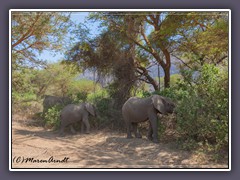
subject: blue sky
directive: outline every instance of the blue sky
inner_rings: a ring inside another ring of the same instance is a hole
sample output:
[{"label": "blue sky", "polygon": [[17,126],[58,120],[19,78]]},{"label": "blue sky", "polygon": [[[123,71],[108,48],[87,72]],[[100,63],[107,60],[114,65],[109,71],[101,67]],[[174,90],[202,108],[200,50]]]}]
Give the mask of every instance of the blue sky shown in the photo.
[{"label": "blue sky", "polygon": [[[95,22],[96,23],[88,23],[87,24],[86,19],[89,14],[89,12],[72,12],[71,16],[71,20],[76,24],[83,23],[90,29],[91,36],[92,34],[93,36],[99,34],[101,32],[98,27],[99,23]],[[45,50],[39,55],[39,59],[46,61],[50,63],[59,61],[60,60],[64,59],[64,53],[57,53],[46,50]],[[153,27],[149,26],[148,31],[147,29],[147,34],[148,34],[152,31]],[[72,42],[72,44],[73,46],[75,42]],[[70,34],[69,37],[70,38]],[[68,40],[70,41],[70,39]]]},{"label": "blue sky", "polygon": [[[90,28],[91,32],[93,35],[97,34],[98,25],[97,23],[93,24],[88,24],[85,22],[87,15],[88,17],[89,12],[72,12],[71,16],[71,20],[76,24],[83,23],[85,23],[86,26]],[[49,51],[45,50],[39,55],[39,59],[44,60],[48,62],[56,62],[64,58],[64,54],[62,53],[56,53]]]}]

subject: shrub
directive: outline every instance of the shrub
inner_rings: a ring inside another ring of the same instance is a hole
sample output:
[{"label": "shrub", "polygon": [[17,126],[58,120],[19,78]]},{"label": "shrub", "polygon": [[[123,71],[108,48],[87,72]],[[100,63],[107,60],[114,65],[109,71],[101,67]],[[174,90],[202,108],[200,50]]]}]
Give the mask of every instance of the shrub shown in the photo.
[{"label": "shrub", "polygon": [[[152,94],[157,94],[171,98],[177,105],[175,110],[176,114],[176,131],[180,136],[179,142],[181,142],[183,148],[187,149],[196,148],[200,145],[207,145],[212,151],[219,152],[222,150],[227,150],[228,144],[228,75],[228,71],[223,69],[223,68],[212,65],[204,65],[198,72],[190,71],[183,71],[182,74],[184,78],[179,79],[179,81],[174,84],[169,88],[165,88],[164,90],[155,92]],[[163,129],[164,124],[160,124],[159,131],[161,132],[160,136],[164,134]]]},{"label": "shrub", "polygon": [[85,102],[87,99],[88,93],[84,91],[79,91],[81,92],[78,92],[75,94],[68,95],[73,99],[73,103],[78,103]]},{"label": "shrub", "polygon": [[106,91],[108,90],[102,89],[100,90],[99,90],[93,93],[89,93],[87,96],[87,101],[92,103],[94,104],[100,100],[98,99],[108,98],[109,96],[108,92]]},{"label": "shrub", "polygon": [[60,105],[56,105],[52,107],[48,109],[48,110],[45,114],[44,120],[45,124],[45,127],[52,129],[59,129],[60,125],[60,113],[63,108],[64,107]]},{"label": "shrub", "polygon": [[177,119],[178,131],[182,134],[184,138],[189,139],[195,140],[197,142],[201,141],[210,143],[210,144],[214,145],[214,150],[218,151],[228,146],[228,77],[226,71],[212,65],[204,65],[201,70],[199,76],[195,79],[195,83],[189,84],[189,81],[182,81],[177,85],[182,89],[173,91],[175,95],[173,94],[174,98],[178,100],[178,104],[176,109],[177,113]]},{"label": "shrub", "polygon": [[40,112],[42,109],[42,102],[41,102],[37,99],[36,95],[31,92],[25,93],[19,93],[15,91],[13,91],[12,94],[12,108],[13,114],[17,114],[22,115],[28,118],[33,118],[31,117],[35,115],[33,114]]},{"label": "shrub", "polygon": [[123,122],[121,113],[121,109],[116,109],[114,105],[114,101],[109,95],[108,90],[104,89],[100,90],[95,93],[92,93],[88,95],[87,101],[90,102],[95,105],[95,106],[97,110],[97,114],[98,114],[96,118],[92,118],[92,122],[94,128],[95,126],[97,129],[106,128],[106,127],[112,129],[121,130],[123,127]]}]

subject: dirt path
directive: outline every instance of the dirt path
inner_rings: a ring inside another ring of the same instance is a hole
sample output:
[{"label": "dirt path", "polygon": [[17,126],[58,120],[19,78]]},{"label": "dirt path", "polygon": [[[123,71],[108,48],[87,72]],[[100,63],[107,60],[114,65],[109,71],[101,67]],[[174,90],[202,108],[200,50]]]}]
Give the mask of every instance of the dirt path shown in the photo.
[{"label": "dirt path", "polygon": [[125,134],[96,131],[88,135],[84,134],[68,135],[64,137],[59,137],[57,133],[52,131],[48,131],[41,127],[27,125],[21,120],[13,120],[12,129],[12,168],[187,168],[228,168],[227,164],[217,164],[209,163],[206,159],[202,159],[197,156],[187,152],[175,150],[173,145],[169,144],[156,144],[149,142],[146,138],[140,139],[126,139]]}]

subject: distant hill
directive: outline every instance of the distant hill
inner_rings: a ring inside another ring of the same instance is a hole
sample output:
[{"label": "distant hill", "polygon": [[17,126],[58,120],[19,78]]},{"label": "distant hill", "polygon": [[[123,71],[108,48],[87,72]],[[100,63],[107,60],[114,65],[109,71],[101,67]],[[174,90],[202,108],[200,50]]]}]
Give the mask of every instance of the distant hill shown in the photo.
[{"label": "distant hill", "polygon": [[[87,79],[95,81],[97,80],[97,73],[95,73],[92,71],[86,70],[84,73],[79,75],[78,79]],[[172,58],[172,62],[170,72],[171,76],[173,74],[179,74],[179,71],[176,65],[175,64],[176,62],[180,62],[176,59],[177,58],[171,57]],[[154,78],[158,77],[158,66],[156,65],[149,68],[149,74]],[[98,80],[100,84],[104,87],[109,83],[111,82],[113,78],[111,77],[105,77],[103,78],[99,78]],[[160,65],[160,77],[164,77],[164,72]]]},{"label": "distant hill", "polygon": [[[172,63],[171,65],[170,72],[171,76],[173,74],[179,74],[179,71],[176,65],[176,62],[180,62],[174,57],[170,57],[173,59],[171,59]],[[158,65],[154,66],[149,69],[150,71],[150,75],[153,77],[158,77],[158,66],[156,66]],[[164,72],[161,66],[160,67],[160,77],[163,77],[164,76]]]}]

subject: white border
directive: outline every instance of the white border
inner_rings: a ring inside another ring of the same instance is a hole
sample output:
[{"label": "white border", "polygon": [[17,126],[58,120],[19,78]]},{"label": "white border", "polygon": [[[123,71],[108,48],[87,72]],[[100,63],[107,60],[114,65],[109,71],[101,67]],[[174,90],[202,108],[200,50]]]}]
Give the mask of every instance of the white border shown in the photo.
[{"label": "white border", "polygon": [[[231,10],[229,9],[10,9],[9,12],[9,170],[12,171],[231,171]],[[184,12],[182,11],[189,12],[191,11],[198,12],[225,11],[229,12],[229,64],[228,68],[229,78],[229,168],[227,169],[180,169],[182,168],[176,169],[79,169],[72,169],[68,168],[64,169],[49,169],[51,168],[45,169],[24,169],[15,169],[11,167],[12,165],[12,111],[11,106],[12,102],[11,91],[11,81],[12,79],[11,74],[12,70],[11,61],[11,13],[15,11],[50,11],[73,12],[80,12],[113,11],[145,11],[143,12],[150,11],[148,12],[157,11],[175,11]]]}]

